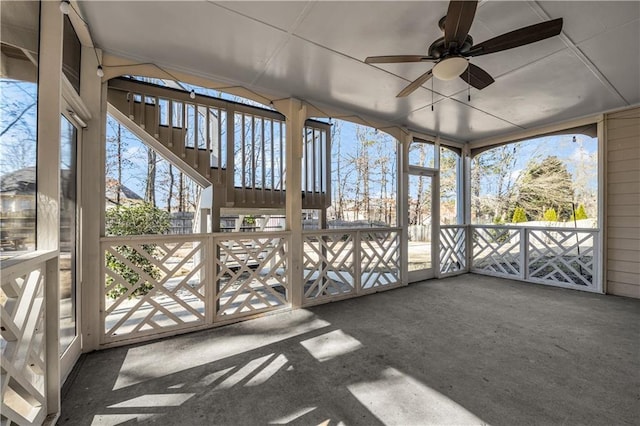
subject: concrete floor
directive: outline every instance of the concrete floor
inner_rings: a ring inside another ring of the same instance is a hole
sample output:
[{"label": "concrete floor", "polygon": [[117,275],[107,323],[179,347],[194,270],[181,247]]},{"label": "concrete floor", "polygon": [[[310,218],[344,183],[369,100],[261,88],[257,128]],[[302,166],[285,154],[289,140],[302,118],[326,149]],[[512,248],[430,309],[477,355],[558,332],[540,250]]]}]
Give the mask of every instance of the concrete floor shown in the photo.
[{"label": "concrete floor", "polygon": [[567,425],[637,425],[640,418],[640,300],[598,295],[474,275],[467,275],[441,280],[434,280],[375,295],[257,319],[229,326],[144,344],[96,352],[83,357],[65,386],[60,425],[157,423],[163,425],[246,425],[261,424],[338,425],[420,424]]}]

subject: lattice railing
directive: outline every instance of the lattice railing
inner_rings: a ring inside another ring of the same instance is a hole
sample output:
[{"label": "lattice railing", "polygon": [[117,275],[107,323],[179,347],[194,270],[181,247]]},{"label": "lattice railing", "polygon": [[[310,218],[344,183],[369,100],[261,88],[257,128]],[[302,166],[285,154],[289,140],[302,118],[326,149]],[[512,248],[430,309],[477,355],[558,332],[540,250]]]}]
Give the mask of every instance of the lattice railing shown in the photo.
[{"label": "lattice railing", "polygon": [[320,232],[308,232],[304,234],[303,245],[303,291],[305,300],[313,300],[330,299],[356,293],[355,248],[355,233],[347,231],[326,231]]},{"label": "lattice railing", "polygon": [[400,284],[401,257],[400,242],[400,231],[396,229],[380,229],[376,230],[358,231],[360,254],[359,264],[360,268],[360,290],[379,289],[383,287],[389,287]]},{"label": "lattice railing", "polygon": [[290,300],[290,289],[287,280],[287,261],[286,257],[288,237],[287,233],[261,233],[255,236],[248,236],[244,234],[240,236],[230,235],[224,237],[220,236],[214,238],[214,247],[218,254],[215,260],[215,297],[216,303],[215,310],[217,319],[229,319],[287,307]]},{"label": "lattice railing", "polygon": [[304,304],[315,304],[320,302],[349,297],[368,291],[377,291],[383,288],[392,287],[400,284],[400,230],[395,228],[379,228],[381,229],[304,231],[303,236],[303,262]]},{"label": "lattice railing", "polygon": [[472,234],[472,263],[471,270],[474,272],[486,273],[492,275],[510,277],[518,277],[525,278],[522,274],[523,254],[521,247],[521,239],[524,228],[520,228],[492,226],[474,226]]},{"label": "lattice railing", "polygon": [[590,229],[552,228],[505,226],[472,226],[473,234],[472,272],[517,278],[527,281],[586,290],[601,291],[602,282],[599,278],[598,230]]},{"label": "lattice railing", "polygon": [[47,261],[55,257],[55,252],[35,256],[28,260],[7,268],[3,265],[0,298],[1,333],[0,346],[2,356],[1,373],[2,404],[0,412],[2,424],[42,424],[47,414],[46,393],[47,367],[45,359],[45,333],[46,329],[45,318],[45,294]]},{"label": "lattice railing", "polygon": [[463,225],[441,225],[440,230],[440,277],[452,275],[466,271],[467,267],[467,257],[466,246],[467,226]]},{"label": "lattice railing", "polygon": [[596,271],[596,239],[597,232],[585,230],[541,229],[528,230],[528,274],[529,280],[539,282],[564,285],[573,285],[589,287],[594,287]]},{"label": "lattice railing", "polygon": [[126,237],[120,238],[110,237],[102,240],[102,249],[105,255],[102,318],[104,326],[104,342],[120,340],[184,328],[204,323],[206,318],[206,260],[208,256],[205,238],[176,236],[160,236],[156,237]]}]

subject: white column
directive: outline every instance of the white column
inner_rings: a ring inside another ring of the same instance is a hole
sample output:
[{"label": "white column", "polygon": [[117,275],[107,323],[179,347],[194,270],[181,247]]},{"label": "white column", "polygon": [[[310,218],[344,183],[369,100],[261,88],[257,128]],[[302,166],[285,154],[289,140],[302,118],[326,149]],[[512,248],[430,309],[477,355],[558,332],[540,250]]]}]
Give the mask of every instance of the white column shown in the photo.
[{"label": "white column", "polygon": [[403,286],[408,284],[408,228],[409,224],[408,219],[408,182],[409,178],[408,167],[408,152],[412,139],[412,135],[407,132],[403,132],[398,139],[397,167],[398,173],[397,207],[397,226],[401,227],[401,277]]},{"label": "white column", "polygon": [[466,239],[465,243],[466,251],[466,269],[468,272],[471,268],[472,252],[472,240],[471,217],[471,211],[472,207],[471,200],[471,156],[468,144],[463,147],[462,153],[463,171],[464,175],[463,180],[464,184],[462,188],[463,198],[464,220],[463,224],[466,225]]},{"label": "white column", "polygon": [[303,260],[302,217],[302,164],[303,130],[306,117],[306,108],[298,99],[289,99],[285,114],[286,120],[286,229],[291,232],[290,244],[288,248],[288,280],[291,290],[291,302],[293,308],[298,308],[302,305],[303,293],[303,271],[302,264]]},{"label": "white column", "polygon": [[83,46],[82,51],[80,94],[92,117],[83,133],[80,167],[81,193],[81,236],[81,266],[80,271],[81,301],[80,305],[81,315],[82,349],[84,353],[98,349],[101,329],[100,320],[101,305],[100,300],[104,276],[101,276],[104,256],[100,249],[100,238],[104,233],[104,220],[105,198],[104,194],[105,178],[105,151],[107,98],[106,85],[96,73],[98,64],[96,54],[101,57],[101,52],[94,52],[93,48]]},{"label": "white column", "polygon": [[[58,2],[41,2],[40,30],[38,104],[37,202],[37,248],[41,250],[57,250],[59,245],[60,151],[61,112],[60,108],[61,94],[62,46],[63,22]],[[47,414],[54,415],[60,411],[60,371],[58,351],[59,319],[59,293],[58,262],[57,257],[47,263],[46,272],[46,318],[46,342],[45,346]]]}]

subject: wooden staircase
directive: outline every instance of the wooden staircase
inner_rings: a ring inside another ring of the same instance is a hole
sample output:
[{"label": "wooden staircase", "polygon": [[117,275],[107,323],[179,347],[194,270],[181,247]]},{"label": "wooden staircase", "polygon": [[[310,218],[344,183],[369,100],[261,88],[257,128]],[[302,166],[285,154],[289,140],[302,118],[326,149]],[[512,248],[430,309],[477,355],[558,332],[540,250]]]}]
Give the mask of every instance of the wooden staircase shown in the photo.
[{"label": "wooden staircase", "polygon": [[[203,187],[213,185],[215,206],[229,208],[257,208],[282,209],[285,204],[285,116],[275,111],[202,95],[192,100],[187,92],[125,78],[109,80],[108,87],[109,112],[143,141]],[[330,204],[330,124],[307,119],[304,131],[302,205],[304,209],[326,209]]]}]

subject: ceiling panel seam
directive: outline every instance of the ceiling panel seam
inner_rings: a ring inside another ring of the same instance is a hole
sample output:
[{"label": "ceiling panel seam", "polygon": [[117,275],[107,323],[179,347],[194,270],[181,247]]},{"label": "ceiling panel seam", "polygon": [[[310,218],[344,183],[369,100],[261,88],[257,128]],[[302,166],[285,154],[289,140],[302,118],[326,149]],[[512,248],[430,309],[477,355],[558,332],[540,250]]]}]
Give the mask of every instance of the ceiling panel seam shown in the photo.
[{"label": "ceiling panel seam", "polygon": [[[628,106],[630,103],[615,87],[598,68],[568,36],[567,36],[563,30],[558,36],[567,46],[600,82],[605,88],[617,96]],[[551,19],[551,17],[536,0],[527,2],[535,13],[542,18],[547,20]]]},{"label": "ceiling panel seam", "polygon": [[[524,130],[526,128],[496,115],[464,102],[457,99],[445,96],[441,99],[433,103],[435,109],[437,108],[437,104],[447,99],[452,101],[463,105],[477,111],[501,121],[510,125]],[[404,118],[408,118],[412,114],[419,111],[423,110],[433,104],[430,103],[415,109],[411,111],[405,115],[401,115],[396,117],[391,120],[392,123],[396,123]]]},{"label": "ceiling panel seam", "polygon": [[280,53],[289,42],[295,31],[301,24],[309,13],[316,1],[317,0],[313,0],[308,2],[298,16],[295,21],[287,31],[287,35],[283,42],[279,44],[270,56],[265,63],[264,67],[262,69],[251,82],[251,85],[256,85],[258,82],[266,72],[272,62]]}]

